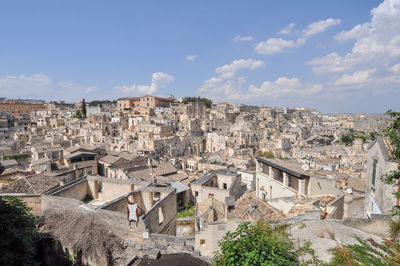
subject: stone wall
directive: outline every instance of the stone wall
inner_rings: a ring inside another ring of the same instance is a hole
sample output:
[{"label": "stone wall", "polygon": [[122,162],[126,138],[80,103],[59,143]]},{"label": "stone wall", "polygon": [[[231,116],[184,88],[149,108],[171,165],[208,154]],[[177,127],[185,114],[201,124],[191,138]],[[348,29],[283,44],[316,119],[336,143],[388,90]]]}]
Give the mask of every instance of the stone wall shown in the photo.
[{"label": "stone wall", "polygon": [[379,215],[373,214],[372,213],[371,218],[367,219],[359,218],[347,218],[340,221],[339,222],[347,226],[355,228],[365,232],[383,237],[389,237],[389,231],[388,233],[390,222],[391,218],[392,220],[392,215]]},{"label": "stone wall", "polygon": [[41,199],[39,195],[31,195],[27,196],[19,197],[31,208],[33,213],[36,215],[40,215],[42,211],[41,208]]},{"label": "stone wall", "polygon": [[236,230],[240,222],[234,221],[229,221],[225,223],[213,223],[203,224],[204,227],[199,231],[196,232],[195,237],[195,241],[194,245],[196,250],[200,252],[201,256],[212,258],[214,253],[214,252],[218,250],[218,241],[222,239],[225,235],[228,230],[232,232]]},{"label": "stone wall", "polygon": [[141,184],[134,180],[124,179],[116,179],[106,178],[98,176],[88,176],[87,178],[89,185],[90,189],[94,196],[99,184],[101,183],[102,190],[98,194],[98,199],[106,202],[111,201],[124,195],[132,191],[137,190],[147,185],[146,183]]},{"label": "stone wall", "polygon": [[297,192],[291,188],[285,186],[280,182],[276,180],[265,174],[260,173],[256,173],[256,184],[257,188],[256,191],[260,193],[257,196],[262,199],[263,199],[263,193],[266,193],[266,199],[284,197],[292,197],[296,196]]},{"label": "stone wall", "polygon": [[76,182],[71,183],[73,184],[67,184],[64,186],[60,188],[55,192],[50,194],[50,195],[55,196],[69,198],[71,198],[82,201],[88,195],[92,196],[93,198],[93,195],[89,188],[87,179],[83,179]]},{"label": "stone wall", "polygon": [[130,194],[130,193],[127,194],[110,202],[100,207],[100,209],[113,211],[127,214],[127,208],[128,198]]},{"label": "stone wall", "polygon": [[342,194],[342,193],[341,189],[337,188],[336,187],[336,181],[333,179],[329,179],[325,177],[320,177],[312,176],[310,178],[308,190],[309,191],[309,195],[338,195]]},{"label": "stone wall", "polygon": [[350,199],[346,199],[346,195],[345,197],[344,208],[344,217],[360,218],[364,218],[365,217],[364,212],[364,196],[356,197],[351,197]]},{"label": "stone wall", "polygon": [[327,207],[327,211],[329,214],[329,219],[342,219],[344,214],[344,194],[342,194],[342,195],[338,197],[333,201],[329,203]]},{"label": "stone wall", "polygon": [[120,197],[134,190],[134,185],[128,184],[120,184],[102,181],[102,191],[103,192],[99,193],[99,198],[104,201],[110,201]]},{"label": "stone wall", "polygon": [[[148,228],[150,233],[163,233],[176,235],[176,219],[177,203],[176,190],[172,189],[169,194],[156,203],[151,209],[147,211],[143,218]],[[147,190],[151,188],[146,188]]]}]

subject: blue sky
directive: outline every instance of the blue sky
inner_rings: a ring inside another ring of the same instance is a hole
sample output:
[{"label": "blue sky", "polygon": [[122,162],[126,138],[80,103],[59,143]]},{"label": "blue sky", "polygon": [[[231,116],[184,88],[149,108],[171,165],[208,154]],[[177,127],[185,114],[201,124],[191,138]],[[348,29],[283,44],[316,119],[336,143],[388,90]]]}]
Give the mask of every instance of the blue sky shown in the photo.
[{"label": "blue sky", "polygon": [[333,1],[154,1],[0,1],[0,96],[11,98],[39,98],[49,100],[77,101],[83,99],[116,99],[123,96],[136,96],[145,94],[208,97],[217,102],[221,101],[283,107],[312,107],[324,112],[384,112],[388,108],[400,110],[400,7],[400,0],[373,1],[369,0]]}]

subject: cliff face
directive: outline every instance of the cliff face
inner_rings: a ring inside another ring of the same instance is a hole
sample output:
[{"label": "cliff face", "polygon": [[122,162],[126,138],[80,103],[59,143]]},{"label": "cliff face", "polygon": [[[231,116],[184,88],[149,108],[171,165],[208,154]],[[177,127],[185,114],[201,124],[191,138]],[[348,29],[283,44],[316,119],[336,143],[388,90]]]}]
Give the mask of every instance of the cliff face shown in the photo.
[{"label": "cliff face", "polygon": [[[371,239],[378,243],[382,243],[382,236],[389,226],[389,220],[384,217],[380,217],[375,220],[360,219],[342,220],[309,220],[299,221],[290,225],[289,230],[291,236],[294,242],[301,245],[308,241],[311,242],[311,246],[315,251],[315,255],[321,260],[326,263],[330,262],[332,256],[329,250],[341,245],[353,244],[357,244],[359,243],[355,237],[357,237],[363,240]],[[366,232],[375,227],[375,234]],[[375,235],[380,234],[381,236]],[[361,229],[366,231],[359,230]]]}]

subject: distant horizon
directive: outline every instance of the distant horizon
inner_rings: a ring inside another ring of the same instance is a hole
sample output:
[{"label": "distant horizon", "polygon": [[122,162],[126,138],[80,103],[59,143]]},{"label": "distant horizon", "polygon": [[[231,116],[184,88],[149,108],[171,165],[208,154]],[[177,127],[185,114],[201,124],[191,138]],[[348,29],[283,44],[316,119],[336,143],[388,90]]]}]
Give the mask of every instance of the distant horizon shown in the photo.
[{"label": "distant horizon", "polygon": [[[353,113],[326,113],[319,110],[318,109],[305,106],[281,106],[283,107],[276,106],[254,105],[242,103],[230,103],[228,102],[229,105],[239,105],[256,106],[268,108],[277,108],[282,109],[286,108],[290,109],[303,108],[313,109],[316,110],[325,115],[350,115],[354,114],[355,115],[359,114],[376,115],[384,115],[387,110],[385,112],[379,113],[369,113],[365,112]],[[21,98],[11,99],[7,98],[5,99],[14,100],[30,100],[45,101],[45,103],[54,103],[52,102],[58,103],[63,102],[66,104],[72,104],[81,103],[83,99],[79,101],[75,101],[71,102],[72,101],[58,100],[48,100],[48,101],[41,99],[33,99]],[[119,100],[117,99],[113,100],[107,99],[100,100],[100,99],[89,100],[85,98],[84,98],[86,103],[90,103],[96,101],[101,101],[116,102]],[[212,102],[212,104],[223,104],[226,102]],[[196,97],[194,96],[185,96],[183,97],[176,98],[174,99],[179,99],[187,97]],[[162,97],[168,98],[169,97],[163,96],[159,96]],[[202,98],[206,98],[204,97],[199,97]],[[126,96],[124,97],[128,97],[130,96]]]},{"label": "distant horizon", "polygon": [[188,95],[210,98],[214,102],[244,103],[248,105],[285,106],[305,106],[326,113],[382,113],[389,109],[400,109],[400,4],[400,0],[306,1],[269,0],[233,1],[149,1],[141,2],[122,0],[117,3],[106,1],[70,1],[57,3],[47,0],[37,2],[4,0],[0,4],[0,28],[2,35],[0,46],[0,96],[11,98],[42,98],[46,100],[78,101],[82,98],[93,100],[150,94],[158,96],[172,94],[179,98]]}]

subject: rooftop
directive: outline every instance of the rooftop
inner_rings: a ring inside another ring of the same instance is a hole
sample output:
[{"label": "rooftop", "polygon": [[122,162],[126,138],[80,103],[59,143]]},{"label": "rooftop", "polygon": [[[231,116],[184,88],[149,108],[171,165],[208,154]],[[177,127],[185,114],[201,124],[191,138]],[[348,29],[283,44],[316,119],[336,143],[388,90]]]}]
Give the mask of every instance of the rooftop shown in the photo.
[{"label": "rooftop", "polygon": [[11,183],[3,186],[0,189],[0,193],[14,193],[35,194],[41,194],[47,191],[56,187],[60,186],[60,182],[58,178],[40,174],[22,178]]},{"label": "rooftop", "polygon": [[237,217],[243,220],[247,220],[270,219],[283,219],[284,215],[278,210],[249,193],[244,194],[236,204],[236,207],[234,212]]},{"label": "rooftop", "polygon": [[291,160],[266,159],[261,157],[257,157],[257,160],[263,163],[278,169],[291,175],[300,178],[309,177],[310,173],[304,170],[303,170],[302,166],[303,164],[299,162]]}]

